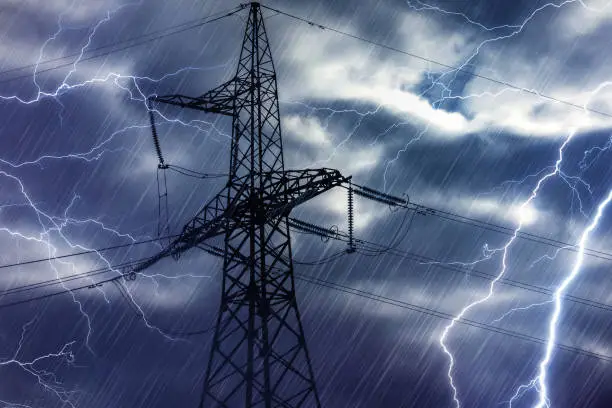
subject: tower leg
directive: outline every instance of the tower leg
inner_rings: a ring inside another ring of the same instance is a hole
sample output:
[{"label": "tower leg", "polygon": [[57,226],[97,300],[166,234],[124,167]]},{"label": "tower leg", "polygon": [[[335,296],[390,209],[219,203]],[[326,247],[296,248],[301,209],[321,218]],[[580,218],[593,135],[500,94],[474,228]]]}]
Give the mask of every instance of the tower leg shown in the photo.
[{"label": "tower leg", "polygon": [[279,219],[257,227],[258,233],[254,235],[255,257],[246,257],[239,254],[251,250],[250,239],[253,235],[248,227],[239,233],[234,232],[227,242],[227,249],[224,264],[223,292],[200,408],[222,407],[226,408],[249,407],[318,408],[320,404],[300,316],[296,301],[288,226]]}]

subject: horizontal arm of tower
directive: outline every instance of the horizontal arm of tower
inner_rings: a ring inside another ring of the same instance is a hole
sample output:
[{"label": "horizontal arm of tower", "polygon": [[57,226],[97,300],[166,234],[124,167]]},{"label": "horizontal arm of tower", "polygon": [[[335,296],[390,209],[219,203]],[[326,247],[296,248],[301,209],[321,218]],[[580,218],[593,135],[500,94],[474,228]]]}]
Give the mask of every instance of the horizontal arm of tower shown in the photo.
[{"label": "horizontal arm of tower", "polygon": [[227,205],[228,190],[234,187],[226,187],[205,205],[201,211],[185,225],[181,234],[164,249],[152,257],[135,267],[133,271],[138,272],[148,268],[155,264],[162,259],[171,256],[177,258],[183,253],[194,247],[201,247],[206,250],[207,246],[203,245],[206,240],[224,234],[228,228],[233,228],[233,215],[238,211],[243,211],[245,199],[244,194],[246,191],[246,184],[242,184],[232,195],[232,201]]},{"label": "horizontal arm of tower", "polygon": [[334,169],[320,168],[321,169],[288,170],[283,173],[270,173],[268,176],[271,182],[267,184],[266,193],[266,197],[270,200],[272,209],[268,211],[268,217],[273,218],[280,216],[288,215],[292,209],[305,202],[335,187],[340,186],[350,181],[351,177],[345,177],[339,171]]},{"label": "horizontal arm of tower", "polygon": [[234,104],[235,100],[246,93],[251,89],[251,85],[242,79],[234,78],[200,96],[194,97],[177,94],[151,97],[149,100],[153,102],[173,105],[181,107],[229,116],[234,116]]}]

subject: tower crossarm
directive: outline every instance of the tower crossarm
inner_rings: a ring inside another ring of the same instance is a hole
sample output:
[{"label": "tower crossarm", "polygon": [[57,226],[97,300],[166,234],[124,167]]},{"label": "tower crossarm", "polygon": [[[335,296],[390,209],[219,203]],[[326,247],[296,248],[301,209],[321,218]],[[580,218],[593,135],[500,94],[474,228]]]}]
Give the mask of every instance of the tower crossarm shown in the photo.
[{"label": "tower crossarm", "polygon": [[339,171],[334,169],[321,168],[319,169],[288,170],[283,173],[277,174],[271,173],[267,176],[273,181],[268,185],[266,195],[271,201],[267,212],[268,218],[274,218],[280,216],[285,216],[289,214],[293,208],[333,188],[348,182],[352,178],[343,176]]},{"label": "tower crossarm", "polygon": [[237,99],[248,93],[253,86],[240,78],[234,78],[226,82],[202,95],[195,97],[177,94],[150,97],[149,100],[156,103],[163,103],[196,110],[230,116],[234,116],[234,106]]},{"label": "tower crossarm", "polygon": [[230,187],[225,188],[208,202],[184,227],[180,235],[161,251],[155,255],[133,268],[133,272],[139,272],[150,267],[162,259],[171,256],[177,258],[184,252],[192,248],[200,246],[207,240],[214,237],[225,234],[226,231],[235,227],[232,223],[234,218],[234,214],[242,211],[246,201],[244,194],[247,190],[245,184],[239,188],[228,206],[228,194]]}]

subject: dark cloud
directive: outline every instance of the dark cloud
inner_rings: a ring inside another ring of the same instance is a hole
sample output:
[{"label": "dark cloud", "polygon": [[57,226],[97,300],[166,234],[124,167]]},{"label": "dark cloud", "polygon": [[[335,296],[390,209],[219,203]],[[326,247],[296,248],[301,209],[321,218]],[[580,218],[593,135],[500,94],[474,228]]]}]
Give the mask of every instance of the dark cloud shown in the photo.
[{"label": "dark cloud", "polygon": [[[107,144],[86,156],[51,159],[17,167],[1,162],[0,170],[19,177],[33,203],[60,222],[65,215],[82,221],[63,229],[70,241],[94,248],[131,241],[101,228],[97,221],[141,240],[157,234],[157,164],[145,109],[138,93],[183,93],[196,96],[232,77],[242,35],[243,19],[232,18],[82,63],[70,83],[115,72],[158,78],[188,66],[193,68],[156,83],[146,80],[118,79],[121,89],[111,80],[25,105],[13,100],[1,102],[1,158],[16,165],[46,155],[84,153],[111,137]],[[282,117],[312,118],[325,131],[329,144],[313,145],[303,124],[284,133],[287,167],[328,158],[324,166],[355,170],[355,181],[382,189],[384,184],[394,194],[408,193],[412,200],[506,224],[514,217],[506,213],[527,197],[536,179],[528,177],[523,184],[502,184],[508,180],[522,180],[556,161],[561,137],[532,137],[514,129],[486,128],[454,136],[428,130],[420,141],[405,145],[425,128],[422,121],[383,106],[374,114],[363,114],[379,107],[371,101],[315,96],[281,104]],[[107,299],[93,288],[75,294],[92,320],[91,351],[84,344],[88,324],[68,293],[46,301],[3,309],[0,361],[10,359],[17,348],[24,324],[31,321],[19,359],[25,361],[56,351],[74,339],[75,364],[49,358],[37,368],[55,371],[76,407],[185,407],[198,405],[212,333],[173,342],[148,327],[113,285],[103,286]],[[446,321],[301,282],[298,286],[298,299],[322,399],[326,407],[452,407],[446,358],[436,341]],[[297,265],[297,271],[451,313],[487,289],[488,280],[389,255],[374,257],[355,254],[321,266]],[[456,377],[464,407],[490,407],[508,400],[518,385],[530,381],[542,352],[542,346],[462,326],[452,334],[450,346],[457,354]],[[152,325],[172,331],[196,331],[213,325],[220,292],[219,262],[204,254],[188,253],[177,262],[167,259],[150,273],[212,275],[208,278],[161,279],[158,286],[145,277],[127,285]],[[483,246],[502,247],[508,236],[421,214],[412,219],[357,199],[358,234],[362,238],[440,260],[470,261],[482,255]],[[160,111],[168,117],[196,124],[199,128],[158,122],[162,148],[169,162],[207,173],[227,172],[229,120],[164,106]],[[269,4],[396,46],[404,46],[404,17],[415,14],[405,2],[278,2]],[[555,407],[606,407],[611,397],[610,364],[560,351],[555,353],[550,385]],[[223,10],[217,1],[152,2],[123,8],[99,29],[91,44],[94,48]],[[42,42],[57,30],[55,7],[36,9],[31,2],[3,7],[0,21],[7,23],[1,37],[15,52],[0,54],[4,68],[35,62]],[[567,185],[558,181],[549,184],[536,204],[546,224],[532,224],[527,229],[574,243],[585,222]],[[557,259],[532,265],[541,255],[554,253],[551,247],[522,240],[512,250],[508,277],[553,289],[574,260],[573,254],[562,252]],[[610,355],[609,312],[574,304],[564,309],[561,342]],[[195,180],[168,172],[171,229],[174,233],[223,186],[223,180]],[[268,28],[279,72],[281,98],[311,84],[297,83],[291,68],[294,43],[305,32],[285,17],[266,11]],[[430,2],[489,26],[518,23],[543,3],[486,1]],[[0,400],[40,407],[62,407],[60,400],[16,364],[0,365],[4,380],[0,386]],[[438,45],[453,33],[466,39],[465,43],[453,42],[457,56],[472,52],[470,43],[492,37],[460,17],[422,10],[418,16],[427,27],[439,27]],[[70,29],[48,45],[47,58],[80,50],[92,26],[107,10],[93,7],[65,17]],[[581,189],[585,213],[590,214],[610,185],[609,152],[595,153],[593,165],[582,173],[594,196]],[[610,302],[607,262],[591,259],[585,275],[571,293],[602,303]],[[503,299],[477,309],[470,318],[489,323],[511,307],[546,298],[503,286],[498,290]],[[578,136],[567,150],[567,175],[581,174],[579,163],[589,148],[606,145],[609,135],[597,129]],[[548,50],[551,40],[535,29],[492,49],[499,54],[519,42],[517,55],[529,60]],[[602,61],[593,56],[606,37],[597,32],[590,46],[577,46],[564,55],[571,71],[586,74]],[[295,259],[307,262],[325,258],[345,246],[295,234]],[[32,208],[2,208],[2,225],[39,237],[41,222]],[[501,327],[542,337],[550,308],[544,307],[509,318]],[[323,199],[296,209],[295,216],[327,226],[335,224],[346,230],[346,221]],[[43,267],[7,269],[2,285],[9,289],[23,284],[56,277],[49,263]],[[30,247],[21,239],[7,236],[3,264],[49,255],[44,243]],[[376,51],[352,39],[329,43],[330,58],[356,49],[387,63],[407,64],[391,51]],[[29,77],[4,83],[0,77],[0,94],[34,98],[37,89]],[[156,245],[148,245],[107,254],[113,264],[155,253]],[[18,182],[3,176],[0,189],[1,203],[24,202]],[[441,74],[437,67],[431,75],[422,72],[417,87],[406,81],[396,85],[406,93],[421,93]],[[480,111],[457,98],[436,107],[474,119]],[[57,88],[70,66],[41,74],[39,83],[46,92]],[[460,72],[449,87],[453,94],[468,93],[473,78]],[[607,219],[591,246],[605,249],[611,220]],[[103,266],[94,256],[80,258],[76,273]],[[493,275],[500,269],[498,257],[474,267]],[[532,120],[559,112],[544,104],[532,110]],[[71,250],[56,232],[50,235],[60,254]],[[422,95],[430,104],[442,96],[442,86]],[[474,69],[492,61],[489,55],[471,60]],[[6,303],[36,294],[2,295]],[[530,406],[535,394],[531,392],[515,406]],[[571,83],[571,76],[542,80],[557,83]],[[493,209],[479,210],[483,198],[493,201]],[[62,289],[40,289],[40,294]]]}]

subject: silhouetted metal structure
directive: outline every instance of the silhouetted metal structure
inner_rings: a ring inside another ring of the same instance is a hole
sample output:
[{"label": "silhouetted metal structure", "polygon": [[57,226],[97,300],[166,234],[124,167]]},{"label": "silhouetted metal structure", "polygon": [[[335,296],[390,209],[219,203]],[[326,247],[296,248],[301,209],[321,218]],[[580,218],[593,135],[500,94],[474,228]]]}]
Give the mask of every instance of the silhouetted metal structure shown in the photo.
[{"label": "silhouetted metal structure", "polygon": [[232,117],[232,138],[229,177],[225,188],[218,194],[184,227],[180,236],[161,252],[137,267],[134,271],[141,271],[167,256],[176,257],[214,237],[224,236],[222,297],[200,407],[320,407],[320,402],[296,300],[288,216],[295,206],[350,180],[333,169],[286,170],[284,166],[276,74],[259,3],[251,3],[236,75],[231,80],[200,96],[169,95],[152,98],[151,103],[164,103]]}]

